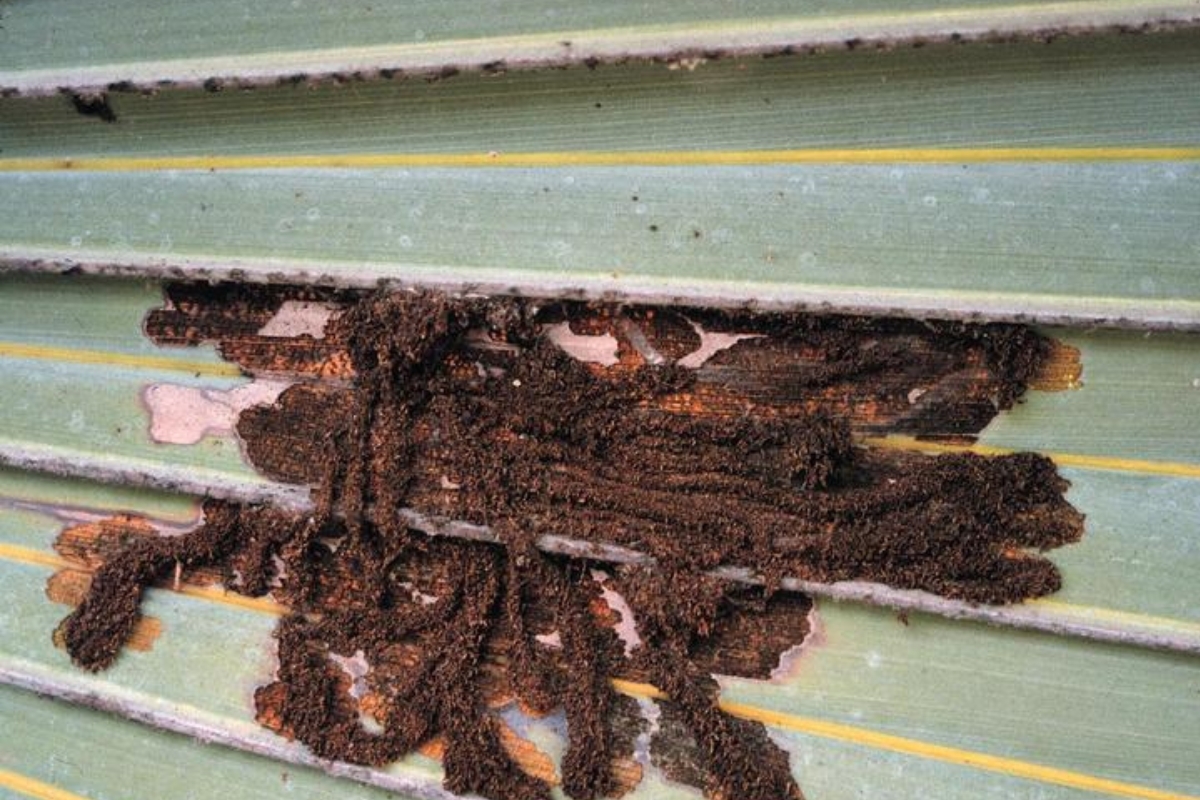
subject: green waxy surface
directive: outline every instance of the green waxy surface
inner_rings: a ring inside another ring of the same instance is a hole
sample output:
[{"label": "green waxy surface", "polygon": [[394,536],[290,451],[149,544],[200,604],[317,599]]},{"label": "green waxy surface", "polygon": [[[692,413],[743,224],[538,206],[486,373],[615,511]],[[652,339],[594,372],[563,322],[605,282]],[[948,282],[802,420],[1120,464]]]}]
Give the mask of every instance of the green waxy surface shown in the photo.
[{"label": "green waxy surface", "polygon": [[[380,800],[397,796],[373,788],[338,780],[311,769],[281,763],[226,748],[202,744],[186,737],[150,728],[103,713],[44,698],[10,687],[0,687],[0,717],[6,721],[0,728],[0,770],[7,770],[92,800],[129,800],[134,797],[161,800],[223,800],[232,796],[254,800],[273,800],[282,796],[299,800],[315,800],[334,796],[356,800]],[[0,784],[0,797],[17,799],[26,796]]]},{"label": "green waxy surface", "polygon": [[[0,502],[23,511],[21,521],[11,524],[12,529],[20,531],[28,527],[28,517],[44,520],[33,526],[40,529],[44,523],[54,534],[58,531],[45,509],[85,509],[99,513],[116,513],[135,510],[140,514],[171,523],[192,523],[199,519],[199,505],[196,498],[135,487],[100,485],[85,481],[0,466]],[[9,517],[0,515],[0,525],[10,526]],[[53,539],[51,534],[43,544],[47,544]]]},{"label": "green waxy surface", "polygon": [[1195,579],[1196,566],[1200,564],[1200,485],[1195,478],[1178,478],[1065,468],[1061,472],[1073,483],[1066,498],[1086,515],[1086,532],[1081,542],[1047,553],[1064,574],[1064,588],[1052,598],[1058,602],[1155,616],[1200,624],[1200,584]]},{"label": "green waxy surface", "polygon": [[179,263],[226,272],[235,266],[261,278],[274,274],[368,285],[378,278],[565,291],[575,288],[783,301],[838,296],[851,306],[944,308],[954,312],[986,307],[1011,315],[1031,307],[1041,314],[1118,316],[1133,308],[1142,317],[1200,321],[1200,176],[1193,162],[1067,164],[795,165],[693,169],[654,167],[353,169],[0,174],[9,207],[0,220],[0,238],[12,254],[102,265]]},{"label": "green waxy surface", "polygon": [[[604,3],[553,3],[516,0],[494,3],[482,14],[477,4],[462,2],[403,2],[396,0],[340,3],[336,8],[304,0],[210,0],[202,4],[171,0],[156,7],[156,14],[145,14],[145,7],[128,0],[116,0],[82,18],[77,8],[62,0],[5,3],[4,55],[0,69],[15,70],[39,66],[56,66],[253,53],[260,51],[310,50],[325,46],[379,45],[626,26],[632,23],[643,26],[794,16],[797,4],[783,0],[754,0],[733,6],[721,0],[696,0],[686,3],[647,3],[636,0],[616,0]],[[903,10],[1009,6],[996,0],[925,0],[918,4],[905,4]],[[852,14],[900,10],[894,0],[855,0]],[[822,4],[805,10],[814,18],[846,12],[835,5]],[[74,23],[50,26],[50,21],[69,20]]]},{"label": "green waxy surface", "polygon": [[150,310],[164,306],[162,286],[159,281],[111,280],[78,275],[68,281],[37,275],[9,274],[0,279],[0,342],[115,353],[160,358],[174,358],[189,364],[224,364],[213,347],[162,348],[142,333],[143,318]]}]

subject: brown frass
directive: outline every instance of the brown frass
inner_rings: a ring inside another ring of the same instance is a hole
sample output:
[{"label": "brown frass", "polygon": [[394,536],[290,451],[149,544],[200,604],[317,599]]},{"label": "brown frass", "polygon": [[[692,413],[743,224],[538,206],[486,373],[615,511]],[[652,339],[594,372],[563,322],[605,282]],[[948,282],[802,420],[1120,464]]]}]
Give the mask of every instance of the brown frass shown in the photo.
[{"label": "brown frass", "polygon": [[[238,427],[252,462],[277,479],[315,484],[316,512],[309,516],[211,503],[203,527],[181,537],[139,540],[100,567],[85,602],[62,624],[62,637],[76,663],[93,670],[110,665],[137,618],[141,588],[183,566],[219,565],[231,589],[252,595],[272,594],[292,609],[278,627],[279,673],[255,696],[260,721],[328,758],[381,766],[437,734],[445,739],[446,788],[498,798],[547,798],[548,785],[521,772],[506,753],[484,699],[497,660],[509,689],[535,712],[564,707],[570,739],[561,769],[563,789],[572,798],[594,798],[616,792],[613,676],[650,680],[669,695],[672,714],[688,728],[709,795],[750,800],[800,797],[786,757],[758,726],[719,711],[711,643],[736,621],[768,613],[777,578],[875,581],[972,601],[1006,603],[1054,592],[1061,580],[1053,564],[1035,552],[1076,540],[1082,518],[1062,497],[1067,484],[1043,456],[922,455],[861,449],[853,441],[866,432],[969,435],[1019,398],[1048,351],[1048,341],[1024,327],[647,309],[603,309],[508,299],[464,299],[424,291],[331,298],[343,306],[320,342],[301,342],[302,374],[344,376],[347,381],[296,383],[273,405],[244,412]],[[292,290],[222,289],[234,302],[213,302],[199,289],[176,289],[176,304],[146,321],[155,338],[194,343],[209,338],[259,364],[287,363],[254,333]],[[627,657],[605,614],[592,562],[540,553],[535,540],[544,533],[632,547],[656,557],[656,569],[622,569],[611,579],[633,609],[642,643]],[[567,323],[575,333],[611,333],[619,341],[619,363],[608,368],[581,363],[545,338],[545,325]],[[402,508],[491,526],[504,546],[434,538],[407,527]],[[754,333],[693,370],[673,363],[699,346],[699,330]],[[763,591],[729,586],[703,574],[720,565],[749,566],[767,579]],[[362,657],[370,665],[359,697],[339,659]],[[219,321],[227,333],[212,337],[201,318]],[[239,322],[238,302],[254,310],[254,322]],[[555,631],[561,647],[537,639]]]}]

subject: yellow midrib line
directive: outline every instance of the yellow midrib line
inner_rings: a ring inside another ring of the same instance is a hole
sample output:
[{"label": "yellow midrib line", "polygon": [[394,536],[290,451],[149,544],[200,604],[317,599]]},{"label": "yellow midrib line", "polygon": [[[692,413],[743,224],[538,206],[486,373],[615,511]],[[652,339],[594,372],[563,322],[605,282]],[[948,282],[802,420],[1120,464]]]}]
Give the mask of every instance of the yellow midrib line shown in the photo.
[{"label": "yellow midrib line", "polygon": [[24,547],[0,542],[0,559],[32,565],[47,567],[52,569],[73,568],[79,568],[62,558],[54,554],[32,548]]},{"label": "yellow midrib line", "polygon": [[0,768],[0,786],[31,798],[38,800],[89,800],[83,796],[42,781],[21,774],[8,769]]},{"label": "yellow midrib line", "polygon": [[[893,752],[1074,788],[1143,800],[1200,800],[1196,797],[1107,779],[1082,773],[881,733],[867,729],[721,700],[718,705],[727,713],[774,727]],[[240,597],[217,588],[184,586],[179,592],[198,598],[271,614],[287,613],[286,607],[269,600]],[[60,557],[29,548],[0,543],[0,558],[56,568],[73,566]],[[616,691],[635,697],[666,699],[667,695],[655,686],[616,678],[610,681]],[[0,770],[0,785],[4,785],[4,773]],[[1085,611],[1079,606],[1058,605]],[[60,796],[44,795],[54,800]]]},{"label": "yellow midrib line", "polygon": [[0,172],[88,171],[93,172],[135,172],[180,170],[317,169],[360,169],[422,167],[570,167],[597,166],[693,166],[807,164],[977,163],[1200,160],[1200,146],[1153,147],[1133,146],[1109,146],[1101,147],[831,148],[740,150],[587,151],[506,152],[211,155],[198,156],[20,157],[0,159]]},{"label": "yellow midrib line", "polygon": [[1200,624],[1135,612],[1130,612],[1104,608],[1079,605],[1047,598],[1038,598],[1025,601],[1026,605],[1088,621],[1101,620],[1112,624],[1175,631],[1200,637]]},{"label": "yellow midrib line", "polygon": [[290,610],[285,606],[267,598],[256,598],[243,596],[235,593],[231,593],[218,586],[197,586],[185,584],[175,591],[181,594],[209,601],[276,616],[282,616]]},{"label": "yellow midrib line", "polygon": [[[1181,462],[1172,462],[1047,451],[1037,451],[1061,466],[1106,471],[1147,474],[1186,478],[1200,478],[1200,465]],[[860,440],[863,445],[876,448],[927,453],[970,453],[989,456],[1006,455],[1018,452],[1014,449],[981,444],[962,445],[925,441],[903,436],[870,437]]]},{"label": "yellow midrib line", "polygon": [[[288,611],[286,607],[270,599],[246,597],[215,586],[198,586],[190,584],[181,584],[177,589],[173,589],[176,593],[230,606],[273,615],[282,615]],[[13,562],[45,567],[52,569],[71,569],[87,571],[86,567],[69,561],[55,554],[32,548],[4,543],[0,543],[0,559]]]},{"label": "yellow midrib line", "polygon": [[212,363],[175,358],[170,356],[142,355],[10,342],[0,342],[0,357],[131,368],[189,372],[195,375],[222,377],[240,377],[244,374],[237,365],[226,363]]}]

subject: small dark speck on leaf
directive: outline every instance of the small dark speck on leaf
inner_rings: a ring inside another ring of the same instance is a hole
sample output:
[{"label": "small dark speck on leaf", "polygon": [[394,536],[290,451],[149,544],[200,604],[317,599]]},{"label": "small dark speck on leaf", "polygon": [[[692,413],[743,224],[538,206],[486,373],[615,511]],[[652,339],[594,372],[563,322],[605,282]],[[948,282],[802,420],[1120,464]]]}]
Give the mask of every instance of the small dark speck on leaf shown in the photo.
[{"label": "small dark speck on leaf", "polygon": [[74,108],[80,115],[96,117],[108,123],[113,123],[117,121],[117,117],[109,103],[107,95],[102,93],[96,94],[81,94],[77,93],[71,95],[71,101]]},{"label": "small dark speck on leaf", "polygon": [[652,232],[656,232],[659,230],[659,226],[654,224],[653,224],[649,226],[649,230]]}]

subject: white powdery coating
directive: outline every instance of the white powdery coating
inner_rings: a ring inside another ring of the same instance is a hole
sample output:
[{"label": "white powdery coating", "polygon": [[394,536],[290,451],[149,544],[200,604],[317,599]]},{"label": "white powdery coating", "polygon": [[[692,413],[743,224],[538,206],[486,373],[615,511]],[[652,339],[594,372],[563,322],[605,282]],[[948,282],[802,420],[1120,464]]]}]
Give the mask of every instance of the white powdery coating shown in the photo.
[{"label": "white powdery coating", "polygon": [[543,634],[539,634],[534,637],[536,641],[548,647],[555,649],[562,649],[561,631],[556,630]]},{"label": "white powdery coating", "polygon": [[324,303],[301,301],[285,301],[274,316],[258,331],[258,335],[266,337],[284,338],[308,335],[315,339],[324,339],[326,325],[338,310],[336,306]]},{"label": "white powdery coating", "polygon": [[370,671],[370,666],[362,649],[358,649],[352,656],[348,657],[330,652],[327,657],[343,670],[352,682],[349,694],[357,700],[365,696],[369,689],[365,679]]},{"label": "white powdery coating", "polygon": [[721,351],[729,348],[741,341],[747,339],[761,338],[763,334],[735,334],[707,331],[699,325],[689,319],[689,323],[700,337],[700,345],[698,349],[691,352],[676,362],[678,366],[691,369],[698,369],[714,355]]},{"label": "white powdery coating", "polygon": [[653,738],[660,730],[661,709],[655,700],[639,696],[636,700],[640,714],[647,724],[645,728],[636,737],[634,747],[634,759],[647,770],[652,767],[651,747]]},{"label": "white powdery coating", "polygon": [[602,570],[592,570],[591,574],[593,579],[600,584],[602,597],[608,607],[619,615],[620,619],[614,627],[614,631],[623,644],[625,655],[629,656],[642,642],[637,629],[633,611],[623,596],[608,585],[607,581],[610,576]]},{"label": "white powdery coating", "polygon": [[580,335],[571,331],[568,323],[559,323],[545,328],[545,336],[553,343],[569,355],[581,361],[609,366],[619,363],[618,348],[618,340],[612,335],[607,333],[599,335]]},{"label": "white powdery coating", "polygon": [[149,433],[153,441],[160,443],[181,444],[196,444],[209,434],[221,435],[233,432],[241,411],[254,406],[271,404],[291,385],[290,381],[268,380],[256,380],[248,384],[229,390],[221,390],[182,386],[174,384],[152,384],[143,391],[142,398],[150,417]]}]

